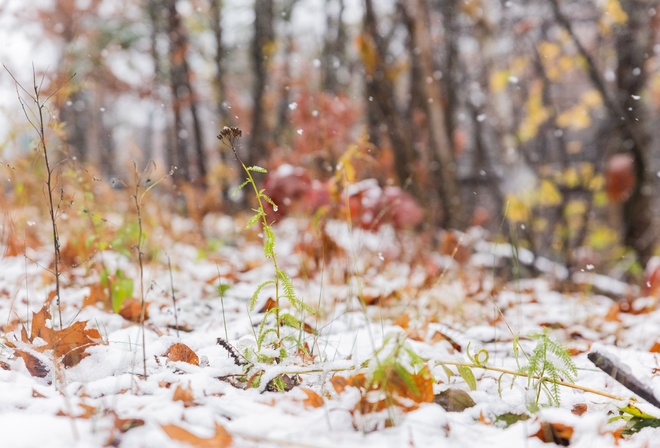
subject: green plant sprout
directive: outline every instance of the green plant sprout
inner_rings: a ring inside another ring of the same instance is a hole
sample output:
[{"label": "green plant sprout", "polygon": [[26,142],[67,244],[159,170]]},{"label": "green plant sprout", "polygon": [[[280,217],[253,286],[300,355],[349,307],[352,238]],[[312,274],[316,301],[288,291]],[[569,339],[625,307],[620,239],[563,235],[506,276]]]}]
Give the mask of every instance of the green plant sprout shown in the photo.
[{"label": "green plant sprout", "polygon": [[559,383],[563,380],[573,384],[577,378],[577,368],[566,348],[557,341],[548,336],[547,331],[531,333],[529,336],[536,341],[536,345],[528,359],[528,364],[519,370],[527,374],[528,383],[536,392],[535,400],[531,405],[537,409],[542,390],[551,404],[560,405]]},{"label": "green plant sprout", "polygon": [[[264,193],[264,189],[259,189],[253,177],[253,173],[267,173],[267,169],[257,166],[246,166],[238,155],[237,148],[237,143],[243,132],[237,127],[230,127],[224,126],[217,138],[230,149],[246,174],[246,180],[236,188],[233,195],[249,185],[253,190],[257,205],[253,210],[254,214],[244,228],[248,229],[260,222],[263,233],[263,246],[264,256],[271,261],[274,269],[274,277],[259,284],[250,299],[249,306],[250,312],[254,311],[259,295],[264,288],[271,286],[275,288],[274,304],[266,310],[256,335],[257,345],[257,352],[260,352],[269,334],[274,334],[276,340],[274,344],[278,350],[279,354],[271,357],[270,355],[261,356],[257,355],[260,361],[277,360],[286,355],[282,345],[283,340],[281,332],[281,326],[288,326],[299,330],[303,329],[303,323],[291,313],[285,313],[282,308],[281,299],[285,299],[299,315],[306,313],[313,314],[313,310],[296,296],[292,280],[287,273],[280,268],[275,250],[276,237],[271,223],[269,223],[264,203],[269,203],[275,212],[279,208],[270,197]],[[268,319],[271,315],[275,320],[275,325],[272,329],[266,326]]]}]

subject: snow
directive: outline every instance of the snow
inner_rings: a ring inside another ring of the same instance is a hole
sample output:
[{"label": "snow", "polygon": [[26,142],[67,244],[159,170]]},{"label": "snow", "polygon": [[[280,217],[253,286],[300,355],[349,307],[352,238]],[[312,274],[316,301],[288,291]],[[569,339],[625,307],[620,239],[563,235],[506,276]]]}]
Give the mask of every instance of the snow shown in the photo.
[{"label": "snow", "polygon": [[[237,348],[254,347],[254,330],[264,315],[247,312],[247,302],[257,283],[272,275],[268,263],[254,264],[263,256],[258,239],[223,246],[219,262],[199,257],[199,249],[182,243],[162,243],[171,259],[180,325],[191,331],[175,332],[166,259],[161,256],[147,266],[146,277],[150,317],[146,327],[147,379],[142,377],[141,327],[97,306],[79,307],[89,288],[68,284],[63,295],[64,322],[84,320],[103,335],[103,342],[86,350],[89,355],[71,369],[58,368],[45,378],[32,377],[20,357],[7,347],[0,355],[10,370],[0,370],[0,433],[6,446],[100,446],[115,437],[122,447],[179,446],[159,426],[173,423],[200,437],[212,437],[215,423],[221,424],[234,438],[234,446],[279,446],[294,443],[317,447],[344,446],[420,446],[473,447],[548,446],[533,436],[542,421],[567,424],[575,429],[570,446],[610,446],[614,440],[611,434],[621,423],[608,423],[609,414],[627,402],[561,387],[562,405],[557,408],[543,408],[529,419],[507,427],[476,422],[481,418],[490,421],[505,413],[525,413],[530,394],[526,380],[474,368],[478,390],[470,391],[458,374],[448,379],[440,363],[468,361],[467,347],[473,355],[483,348],[489,351],[488,366],[516,370],[511,331],[521,336],[521,345],[530,353],[534,345],[524,336],[542,325],[552,326],[551,335],[579,353],[573,358],[579,369],[578,384],[627,399],[633,394],[592,365],[585,356],[588,349],[606,350],[660,395],[658,356],[647,351],[660,330],[660,313],[620,315],[622,323],[605,321],[612,300],[601,296],[554,292],[551,281],[540,278],[516,281],[493,293],[493,302],[480,303],[466,296],[475,281],[486,285],[477,254],[466,265],[451,264],[441,280],[420,290],[424,275],[417,267],[398,261],[405,252],[405,239],[397,243],[386,226],[377,233],[349,229],[344,222],[329,222],[327,233],[356,257],[355,263],[337,260],[341,265],[357,267],[363,273],[342,284],[329,267],[324,277],[308,277],[303,285],[294,274],[299,293],[310,305],[321,305],[322,314],[307,320],[319,333],[302,336],[319,357],[306,363],[293,357],[280,364],[253,364],[264,372],[259,387],[242,389],[227,379],[244,371],[215,340],[221,337]],[[332,377],[367,371],[364,366],[382,346],[402,339],[415,353],[427,360],[436,381],[435,394],[452,387],[468,391],[477,405],[462,412],[448,412],[432,402],[406,413],[398,409],[361,415],[354,411],[360,393],[352,387],[338,394],[330,383]],[[3,257],[0,290],[16,298],[0,302],[2,322],[25,321],[28,309],[36,312],[51,285],[48,276],[31,261],[18,257]],[[284,267],[295,270],[294,242],[304,230],[299,221],[288,219],[277,225],[278,253]],[[199,366],[169,359],[163,354],[176,341],[187,345],[203,360]],[[285,393],[265,391],[269,380],[285,373],[300,378],[301,385]],[[130,276],[137,276],[134,259],[109,251],[102,256],[110,268],[120,267]],[[359,303],[360,291],[365,295],[402,295],[387,307],[368,306],[364,311]],[[241,226],[225,217],[206,217],[204,229],[235,229]],[[639,446],[652,440],[654,430],[644,430],[618,443],[623,447]],[[324,405],[317,408],[306,406],[302,386],[323,396]],[[145,423],[123,432],[114,428],[116,419],[141,419]],[[193,403],[172,400],[177,386],[191,390]],[[504,246],[476,244],[491,251],[490,257],[511,256]],[[405,312],[415,319],[406,330],[391,322]],[[50,258],[47,245],[34,251],[41,266]],[[570,412],[574,404],[587,404],[588,411],[580,417]],[[221,302],[216,286],[221,282],[232,285]],[[641,401],[636,406],[655,416],[660,411]],[[31,288],[29,307],[23,292],[26,277]],[[9,342],[20,338],[18,327],[5,335]],[[397,425],[386,429],[384,419],[393,415]],[[449,338],[463,350],[461,354],[438,334]],[[480,241],[482,235],[471,232],[465,240]],[[496,304],[509,326],[496,317]],[[382,250],[389,254],[385,262],[376,257]],[[188,225],[182,221],[177,227],[187,233]],[[52,367],[48,352],[40,355]],[[422,338],[409,339],[415,330]]]}]

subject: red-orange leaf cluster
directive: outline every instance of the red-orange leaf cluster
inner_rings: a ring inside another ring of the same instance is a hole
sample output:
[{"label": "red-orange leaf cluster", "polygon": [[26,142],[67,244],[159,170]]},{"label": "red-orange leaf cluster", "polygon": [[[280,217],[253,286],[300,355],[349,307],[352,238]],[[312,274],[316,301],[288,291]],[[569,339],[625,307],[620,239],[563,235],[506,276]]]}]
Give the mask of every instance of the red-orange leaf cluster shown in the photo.
[{"label": "red-orange leaf cluster", "polygon": [[395,405],[407,412],[417,409],[421,403],[431,403],[434,399],[433,387],[434,381],[427,366],[421,369],[418,373],[412,374],[407,378],[403,378],[401,370],[395,366],[390,366],[385,368],[383,381],[375,382],[362,373],[349,377],[336,376],[332,378],[331,382],[336,392],[340,394],[348,387],[355,387],[360,390],[361,398],[357,405],[356,411],[365,414],[381,411],[391,405]]},{"label": "red-orange leaf cluster", "polygon": [[[41,310],[33,314],[31,329],[29,334],[24,326],[21,331],[21,340],[26,343],[31,343],[37,338],[41,338],[47,344],[34,348],[41,352],[48,350],[53,350],[54,357],[57,359],[61,357],[65,367],[71,367],[77,364],[88,355],[85,351],[86,348],[98,344],[102,339],[100,333],[95,329],[86,329],[87,321],[80,321],[60,330],[55,330],[46,326],[46,323],[51,320],[51,316],[46,304]],[[28,356],[24,356],[20,350],[15,351],[25,360],[30,359],[32,355]],[[36,366],[38,363],[31,363],[35,366],[36,372],[42,370]]]}]

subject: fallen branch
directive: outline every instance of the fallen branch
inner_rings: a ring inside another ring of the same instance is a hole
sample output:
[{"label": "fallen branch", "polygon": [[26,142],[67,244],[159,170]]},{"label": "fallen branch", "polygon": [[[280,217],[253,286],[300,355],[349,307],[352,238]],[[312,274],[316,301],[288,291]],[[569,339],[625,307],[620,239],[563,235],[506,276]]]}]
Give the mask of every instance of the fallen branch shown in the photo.
[{"label": "fallen branch", "polygon": [[617,359],[610,357],[604,353],[598,351],[594,351],[587,354],[588,358],[594,365],[602,370],[626,388],[655,407],[660,408],[660,402],[655,396],[654,392],[645,384],[635,377],[628,366],[620,363]]}]

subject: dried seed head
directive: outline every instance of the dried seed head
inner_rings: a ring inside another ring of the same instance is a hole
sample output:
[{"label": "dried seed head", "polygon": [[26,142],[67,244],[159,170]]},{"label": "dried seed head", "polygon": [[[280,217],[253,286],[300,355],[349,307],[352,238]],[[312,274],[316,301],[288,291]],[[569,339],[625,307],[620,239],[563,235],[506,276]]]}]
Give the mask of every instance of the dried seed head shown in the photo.
[{"label": "dried seed head", "polygon": [[224,141],[226,140],[229,143],[234,143],[232,142],[242,136],[242,132],[240,128],[233,126],[225,126],[217,137],[219,140]]}]

